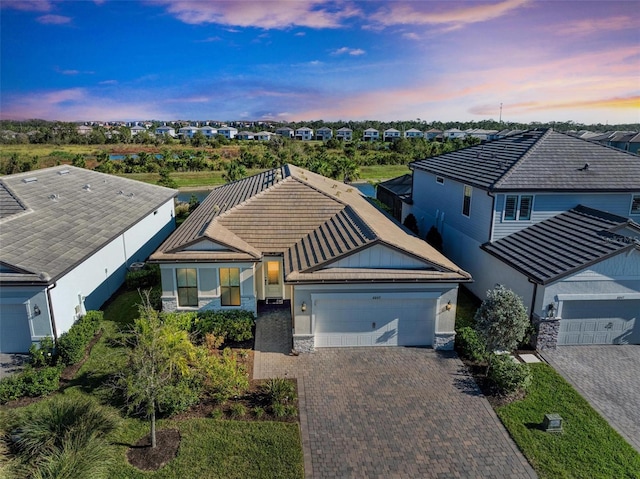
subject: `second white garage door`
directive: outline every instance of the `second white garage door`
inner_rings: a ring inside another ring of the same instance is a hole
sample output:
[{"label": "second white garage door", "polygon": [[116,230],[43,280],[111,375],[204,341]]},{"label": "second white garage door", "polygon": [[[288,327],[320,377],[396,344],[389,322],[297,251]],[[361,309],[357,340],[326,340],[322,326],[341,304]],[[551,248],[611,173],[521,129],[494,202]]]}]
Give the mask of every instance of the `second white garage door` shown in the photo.
[{"label": "second white garage door", "polygon": [[429,293],[418,295],[414,293],[341,293],[312,295],[315,347],[393,346],[432,346],[434,332],[437,294]]},{"label": "second white garage door", "polygon": [[584,301],[565,301],[563,305],[558,341],[558,345],[605,344],[640,344],[640,300],[586,300]]}]

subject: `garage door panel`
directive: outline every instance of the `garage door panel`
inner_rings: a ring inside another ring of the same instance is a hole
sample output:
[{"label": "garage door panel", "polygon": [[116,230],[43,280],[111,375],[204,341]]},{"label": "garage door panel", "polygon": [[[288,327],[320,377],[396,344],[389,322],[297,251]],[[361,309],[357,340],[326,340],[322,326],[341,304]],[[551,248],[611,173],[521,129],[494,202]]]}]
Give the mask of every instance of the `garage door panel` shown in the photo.
[{"label": "garage door panel", "polygon": [[0,352],[7,353],[27,353],[31,345],[31,334],[29,326],[26,306],[23,304],[3,304],[0,314]]},{"label": "garage door panel", "polygon": [[640,300],[585,300],[583,301],[567,301],[563,302],[562,316],[558,338],[558,344],[564,345],[583,344],[640,344]]},{"label": "garage door panel", "polygon": [[313,304],[315,347],[399,346],[408,346],[431,345],[433,335],[436,300],[420,298],[394,298],[380,294],[374,301],[371,295],[360,295],[339,294],[334,298],[315,299]]}]

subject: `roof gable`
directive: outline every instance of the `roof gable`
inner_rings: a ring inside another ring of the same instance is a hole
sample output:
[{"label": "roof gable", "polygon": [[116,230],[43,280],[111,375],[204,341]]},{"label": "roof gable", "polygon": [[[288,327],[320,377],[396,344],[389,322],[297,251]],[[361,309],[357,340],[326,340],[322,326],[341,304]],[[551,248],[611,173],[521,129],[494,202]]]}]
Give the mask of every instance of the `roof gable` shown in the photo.
[{"label": "roof gable", "polygon": [[637,230],[640,225],[623,217],[582,206],[577,207],[507,236],[495,242],[482,245],[483,249],[540,284],[547,284],[623,251],[635,248],[640,249],[640,243],[632,238],[623,234],[626,230]]}]

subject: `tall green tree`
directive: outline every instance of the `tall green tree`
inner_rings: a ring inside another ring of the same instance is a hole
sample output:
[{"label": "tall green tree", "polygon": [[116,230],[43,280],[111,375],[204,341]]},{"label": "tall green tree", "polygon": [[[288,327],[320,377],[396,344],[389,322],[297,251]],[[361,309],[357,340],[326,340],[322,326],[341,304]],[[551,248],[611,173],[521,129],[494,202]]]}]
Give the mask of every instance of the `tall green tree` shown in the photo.
[{"label": "tall green tree", "polygon": [[225,172],[223,174],[223,179],[228,183],[244,178],[247,174],[246,168],[238,161],[234,160],[229,162],[224,165]]},{"label": "tall green tree", "polygon": [[156,447],[156,414],[166,395],[170,394],[174,385],[182,378],[191,375],[189,366],[196,356],[196,350],[189,338],[187,332],[178,328],[172,323],[163,323],[158,312],[151,307],[148,294],[144,298],[139,310],[140,317],[135,320],[127,366],[120,380],[120,384],[124,391],[130,407],[135,410],[141,410],[150,422],[150,432],[152,449]]}]

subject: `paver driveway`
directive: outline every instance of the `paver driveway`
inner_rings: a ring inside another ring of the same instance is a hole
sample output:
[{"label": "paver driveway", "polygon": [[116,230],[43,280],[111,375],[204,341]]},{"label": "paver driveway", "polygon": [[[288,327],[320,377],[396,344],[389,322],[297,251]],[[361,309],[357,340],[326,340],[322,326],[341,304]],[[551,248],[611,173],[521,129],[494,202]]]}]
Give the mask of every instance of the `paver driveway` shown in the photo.
[{"label": "paver driveway", "polygon": [[552,350],[544,350],[541,355],[569,382],[581,393],[580,394],[640,453],[640,345],[625,345],[616,346],[604,345],[602,346],[565,346]]},{"label": "paver driveway", "polygon": [[[253,377],[285,376],[298,378],[302,435],[307,477],[322,478],[502,478],[530,478],[536,476],[499,421],[486,400],[455,355],[421,348],[357,348],[325,349],[296,357],[276,352],[274,347],[267,347],[257,354]],[[260,319],[255,341],[257,352],[269,333],[261,334]]]}]

